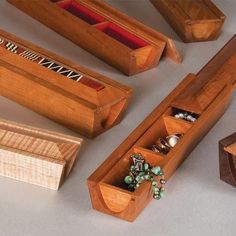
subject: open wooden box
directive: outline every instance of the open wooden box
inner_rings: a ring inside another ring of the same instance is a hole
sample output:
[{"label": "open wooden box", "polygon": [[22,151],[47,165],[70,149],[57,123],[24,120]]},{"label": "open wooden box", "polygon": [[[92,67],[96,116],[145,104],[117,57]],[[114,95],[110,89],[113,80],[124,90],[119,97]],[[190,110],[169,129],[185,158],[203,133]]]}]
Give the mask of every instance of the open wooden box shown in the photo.
[{"label": "open wooden box", "polygon": [[[92,204],[94,209],[129,221],[133,221],[145,207],[152,198],[152,190],[149,182],[143,182],[138,189],[133,192],[129,191],[124,181],[124,177],[129,173],[129,169],[132,161],[130,157],[132,153],[141,153],[147,162],[152,166],[160,166],[164,171],[166,180],[170,178],[178,167],[198,143],[224,113],[228,105],[236,83],[236,73],[235,69],[236,63],[236,36],[196,75],[190,73],[167,97],[130,135],[87,180]],[[183,135],[175,147],[166,155],[154,152],[150,148],[158,138],[177,133]],[[178,111],[184,111],[194,113],[197,120],[191,123],[185,120],[179,119],[174,116]]]},{"label": "open wooden box", "polygon": [[190,42],[203,41],[214,40],[218,38],[219,34],[225,20],[225,15],[209,0],[150,0],[153,4],[167,21],[173,28],[180,37],[184,42]]},{"label": "open wooden box", "polygon": [[181,58],[172,40],[161,33],[157,32],[132,18],[113,8],[103,1],[97,0],[42,0],[38,1],[18,0],[7,0],[12,4],[37,20],[64,36],[91,53],[100,58],[124,73],[128,75],[132,75],[149,69],[157,65],[161,57],[165,55],[177,62],[181,62]]},{"label": "open wooden box", "polygon": [[0,30],[0,94],[58,122],[88,137],[93,137],[101,133],[115,125],[120,121],[125,110],[128,104],[132,93],[132,89],[76,64],[73,63],[28,42],[22,40],[10,34]]},{"label": "open wooden box", "polygon": [[57,190],[71,171],[82,143],[82,139],[81,139],[66,135],[32,127],[0,119],[0,175],[33,184],[52,189]]},{"label": "open wooden box", "polygon": [[220,172],[220,178],[227,183],[235,187],[236,187],[236,133],[233,133],[233,134],[225,138],[219,142],[219,154]]}]

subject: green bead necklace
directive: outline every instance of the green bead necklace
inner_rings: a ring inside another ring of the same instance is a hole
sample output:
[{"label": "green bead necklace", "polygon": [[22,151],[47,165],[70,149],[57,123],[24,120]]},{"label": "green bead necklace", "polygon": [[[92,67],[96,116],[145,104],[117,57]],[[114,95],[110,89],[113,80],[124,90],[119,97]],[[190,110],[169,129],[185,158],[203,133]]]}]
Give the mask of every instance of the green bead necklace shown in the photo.
[{"label": "green bead necklace", "polygon": [[164,190],[165,192],[164,186],[166,182],[164,177],[164,173],[160,167],[158,166],[152,167],[147,163],[145,161],[144,157],[139,153],[135,153],[131,155],[131,156],[133,163],[134,164],[130,166],[130,170],[129,175],[128,175],[124,178],[124,182],[128,185],[128,190],[133,191],[139,187],[143,181],[149,181],[151,184],[153,192],[153,198],[158,200],[162,198],[164,195]]}]

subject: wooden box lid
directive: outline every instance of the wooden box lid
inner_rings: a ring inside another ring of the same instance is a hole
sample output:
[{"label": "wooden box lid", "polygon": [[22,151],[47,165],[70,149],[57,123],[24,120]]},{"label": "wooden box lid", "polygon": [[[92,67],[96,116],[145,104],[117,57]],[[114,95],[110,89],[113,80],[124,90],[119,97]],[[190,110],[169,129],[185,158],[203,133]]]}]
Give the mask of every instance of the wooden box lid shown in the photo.
[{"label": "wooden box lid", "polygon": [[213,40],[217,39],[226,17],[217,7],[216,5],[209,0],[150,0],[153,4],[168,22],[182,39],[185,42],[189,42],[204,41]]},{"label": "wooden box lid", "polygon": [[150,69],[157,65],[162,56],[167,56],[177,62],[181,62],[181,57],[172,40],[163,34],[152,29],[139,22],[133,18],[123,13],[101,0],[60,0],[56,1],[52,0],[31,1],[25,0],[9,0],[7,1],[29,15],[72,41],[86,50],[115,67],[127,75],[132,75]]},{"label": "wooden box lid", "polygon": [[119,122],[129,102],[132,93],[132,89],[72,62],[18,38],[0,29],[0,52],[1,56],[0,65],[0,77],[5,78],[0,80],[0,94],[13,100],[25,106],[73,129],[89,137],[93,137],[111,127]]},{"label": "wooden box lid", "polygon": [[58,189],[64,180],[70,173],[82,144],[82,139],[58,133],[36,128],[0,119],[0,175],[29,183],[34,184],[56,190]]}]

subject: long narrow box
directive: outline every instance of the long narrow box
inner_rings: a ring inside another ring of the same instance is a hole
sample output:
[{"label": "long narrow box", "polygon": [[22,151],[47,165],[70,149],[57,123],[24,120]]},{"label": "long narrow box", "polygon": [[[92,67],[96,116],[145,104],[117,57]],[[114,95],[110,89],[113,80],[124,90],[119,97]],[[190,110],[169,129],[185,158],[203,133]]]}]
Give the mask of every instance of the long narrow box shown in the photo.
[{"label": "long narrow box", "polygon": [[184,42],[189,42],[204,41],[213,40],[217,39],[226,17],[217,7],[211,0],[150,0],[167,21],[173,28],[180,37]]},{"label": "long narrow box", "polygon": [[181,62],[181,57],[175,46],[174,42],[169,38],[162,34],[148,27],[134,19],[112,7],[103,1],[99,0],[42,0],[38,1],[18,0],[9,0],[7,1],[34,18],[93,54],[129,76],[149,69],[157,65],[161,57],[165,55],[177,62]]},{"label": "long narrow box", "polygon": [[52,189],[57,190],[71,171],[82,143],[82,139],[62,134],[15,123],[0,119],[0,175],[33,184]]},{"label": "long narrow box", "polygon": [[219,156],[220,172],[220,176],[221,180],[233,186],[234,187],[236,187],[236,133],[233,133],[233,134],[223,139],[219,142]]},{"label": "long narrow box", "polygon": [[[235,88],[236,80],[236,35],[197,75],[189,74],[163,101],[130,135],[87,180],[93,208],[97,210],[129,221],[133,221],[147,205],[152,198],[153,193],[149,182],[144,182],[134,191],[129,191],[124,181],[125,176],[129,175],[129,169],[132,163],[131,154],[142,154],[146,162],[152,166],[159,166],[164,172],[166,180],[170,178],[179,166],[198,143],[212,127],[224,113],[229,104],[231,96]],[[181,134],[181,138],[173,148],[166,154],[156,152],[149,148],[161,138],[177,134]],[[182,118],[187,113],[194,117],[194,123]]]},{"label": "long narrow box", "polygon": [[101,133],[115,125],[121,120],[123,114],[126,109],[132,94],[132,89],[76,64],[47,51],[1,30],[0,31],[0,95],[4,96],[21,104],[31,109],[88,137],[93,137]]}]

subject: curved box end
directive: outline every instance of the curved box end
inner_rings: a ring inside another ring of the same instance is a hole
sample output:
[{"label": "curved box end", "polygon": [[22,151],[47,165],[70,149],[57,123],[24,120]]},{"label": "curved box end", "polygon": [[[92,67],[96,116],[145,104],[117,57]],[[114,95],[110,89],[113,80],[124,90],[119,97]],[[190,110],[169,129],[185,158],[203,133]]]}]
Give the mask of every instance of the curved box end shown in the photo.
[{"label": "curved box end", "polygon": [[132,195],[113,186],[107,184],[101,183],[100,185],[100,189],[104,202],[105,203],[107,208],[113,213],[120,213],[126,210],[127,209],[132,198]]}]

